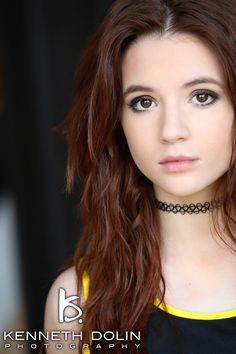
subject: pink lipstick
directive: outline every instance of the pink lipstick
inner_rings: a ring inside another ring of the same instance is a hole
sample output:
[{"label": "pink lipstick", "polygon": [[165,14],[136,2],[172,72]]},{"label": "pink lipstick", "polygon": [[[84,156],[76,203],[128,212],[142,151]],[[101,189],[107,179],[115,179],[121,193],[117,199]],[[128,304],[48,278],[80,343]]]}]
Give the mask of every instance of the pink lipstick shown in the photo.
[{"label": "pink lipstick", "polygon": [[159,163],[162,167],[165,172],[179,172],[186,171],[192,168],[196,163],[198,159],[196,158],[189,157],[187,156],[180,155],[176,156],[168,156],[161,160]]}]

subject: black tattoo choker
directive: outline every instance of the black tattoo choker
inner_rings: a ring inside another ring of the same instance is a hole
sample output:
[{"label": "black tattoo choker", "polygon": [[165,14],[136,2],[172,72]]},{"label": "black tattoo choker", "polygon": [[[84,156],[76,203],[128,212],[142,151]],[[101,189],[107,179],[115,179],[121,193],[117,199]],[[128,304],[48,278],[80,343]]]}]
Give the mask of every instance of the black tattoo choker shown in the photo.
[{"label": "black tattoo choker", "polygon": [[205,213],[212,210],[213,208],[217,207],[218,203],[216,201],[206,202],[204,204],[200,203],[194,204],[195,203],[179,205],[181,204],[168,204],[165,202],[160,201],[156,199],[155,200],[155,204],[157,208],[158,209],[164,211],[168,213],[172,213],[177,214],[177,213],[184,214],[186,213],[191,214],[196,214],[201,213],[199,212]]}]

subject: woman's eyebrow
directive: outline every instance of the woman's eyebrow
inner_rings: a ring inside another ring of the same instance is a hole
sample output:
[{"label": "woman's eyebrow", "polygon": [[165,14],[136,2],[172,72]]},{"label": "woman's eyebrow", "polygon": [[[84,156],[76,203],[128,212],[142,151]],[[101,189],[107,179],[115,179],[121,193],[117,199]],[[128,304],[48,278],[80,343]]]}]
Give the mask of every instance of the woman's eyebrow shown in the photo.
[{"label": "woman's eyebrow", "polygon": [[155,91],[154,88],[148,87],[149,86],[135,85],[130,85],[124,92],[124,96],[125,96],[131,93],[138,92],[146,91],[147,92],[153,92]]},{"label": "woman's eyebrow", "polygon": [[182,85],[182,88],[186,88],[191,87],[195,85],[200,84],[210,83],[218,85],[219,87],[223,89],[224,87],[222,83],[215,79],[210,77],[201,77],[194,79]]},{"label": "woman's eyebrow", "polygon": [[[186,88],[191,87],[198,84],[203,84],[210,83],[218,85],[219,87],[223,89],[224,87],[222,83],[215,79],[210,77],[199,77],[183,84],[182,87],[182,88]],[[155,92],[155,89],[151,87],[147,86],[139,85],[131,85],[127,87],[127,88],[124,92],[124,96],[125,96],[131,93],[138,92],[146,91],[147,92]]]}]

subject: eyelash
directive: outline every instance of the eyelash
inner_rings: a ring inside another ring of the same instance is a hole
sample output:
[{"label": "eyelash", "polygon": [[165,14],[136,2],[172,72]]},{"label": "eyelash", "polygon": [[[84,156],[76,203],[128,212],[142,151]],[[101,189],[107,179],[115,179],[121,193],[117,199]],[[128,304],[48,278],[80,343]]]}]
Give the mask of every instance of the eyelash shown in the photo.
[{"label": "eyelash", "polygon": [[[195,103],[195,105],[199,106],[204,108],[210,105],[215,103],[219,97],[217,93],[213,91],[209,90],[205,90],[201,89],[203,90],[198,90],[193,92],[191,96],[191,100],[198,95],[200,95],[202,94],[212,98],[212,100],[208,103],[202,103],[204,104],[198,103],[200,104]],[[146,109],[139,109],[135,108],[135,104],[136,105],[142,101],[145,100],[149,100],[153,103],[155,103],[155,101],[149,96],[144,95],[135,98],[132,100],[131,101],[128,105],[134,112],[145,112],[150,110],[154,107],[150,107]]]},{"label": "eyelash", "polygon": [[208,103],[198,104],[200,105],[196,104],[199,106],[204,107],[210,106],[209,105],[213,104],[219,99],[219,95],[215,92],[210,90],[206,90],[202,89],[203,90],[198,90],[194,92],[193,93],[191,97],[191,101],[195,96],[200,95],[202,94],[212,98],[212,101]]}]

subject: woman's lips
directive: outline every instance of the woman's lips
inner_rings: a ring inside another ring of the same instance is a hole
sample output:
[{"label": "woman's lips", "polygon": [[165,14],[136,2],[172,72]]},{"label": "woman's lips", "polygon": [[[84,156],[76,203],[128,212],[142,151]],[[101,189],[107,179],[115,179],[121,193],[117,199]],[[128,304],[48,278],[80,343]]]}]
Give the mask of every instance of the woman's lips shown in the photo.
[{"label": "woman's lips", "polygon": [[165,158],[159,163],[164,171],[167,172],[180,172],[185,171],[190,169],[196,164],[198,159],[185,156],[178,156],[172,157],[174,156],[169,156]]}]

